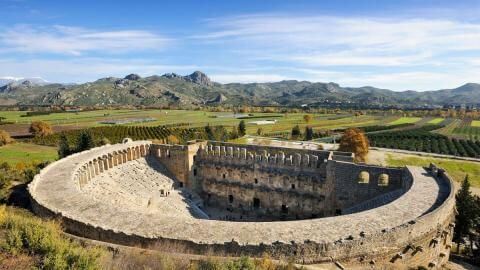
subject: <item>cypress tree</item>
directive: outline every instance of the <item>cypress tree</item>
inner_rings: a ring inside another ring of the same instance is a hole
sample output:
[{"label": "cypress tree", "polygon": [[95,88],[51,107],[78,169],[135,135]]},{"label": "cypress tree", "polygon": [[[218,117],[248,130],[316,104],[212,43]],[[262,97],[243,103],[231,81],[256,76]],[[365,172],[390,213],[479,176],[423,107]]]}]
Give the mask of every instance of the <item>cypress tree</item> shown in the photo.
[{"label": "cypress tree", "polygon": [[246,125],[244,120],[240,121],[240,122],[238,126],[238,132],[239,136],[245,136],[246,134]]},{"label": "cypress tree", "polygon": [[308,141],[313,139],[313,129],[312,127],[308,127],[308,125],[305,129],[305,140],[307,140]]},{"label": "cypress tree", "polygon": [[79,152],[87,150],[93,148],[95,145],[92,136],[88,131],[85,130],[80,133],[78,138],[77,141],[77,152]]},{"label": "cypress tree", "polygon": [[301,136],[301,132],[299,126],[297,125],[293,127],[291,133],[291,137],[294,139],[296,139]]},{"label": "cypress tree", "polygon": [[71,152],[66,135],[62,133],[61,137],[60,135],[58,154],[59,158],[63,158],[71,154]]},{"label": "cypress tree", "polygon": [[210,140],[215,140],[215,136],[212,128],[208,123],[206,127],[205,125],[205,132],[207,136],[207,139]]},{"label": "cypress tree", "polygon": [[457,214],[455,218],[455,228],[453,237],[453,241],[457,243],[458,246],[457,251],[461,243],[465,243],[464,238],[469,235],[474,225],[474,222],[476,215],[474,200],[470,190],[470,184],[467,175],[462,183],[461,188],[456,195],[456,202]]}]

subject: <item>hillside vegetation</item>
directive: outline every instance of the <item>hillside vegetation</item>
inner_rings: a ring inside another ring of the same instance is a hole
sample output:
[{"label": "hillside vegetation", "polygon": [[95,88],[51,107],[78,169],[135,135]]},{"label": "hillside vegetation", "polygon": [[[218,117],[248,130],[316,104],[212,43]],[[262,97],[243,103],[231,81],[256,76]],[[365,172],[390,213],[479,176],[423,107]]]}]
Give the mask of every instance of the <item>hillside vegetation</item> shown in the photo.
[{"label": "hillside vegetation", "polygon": [[392,106],[419,107],[436,105],[440,106],[446,103],[461,104],[475,104],[480,103],[480,84],[470,83],[454,89],[421,92],[411,91],[398,92],[372,87],[343,87],[335,83],[324,83],[292,80],[268,83],[251,83],[243,84],[237,83],[223,84],[212,82],[203,72],[197,71],[189,75],[165,74],[161,76],[152,76],[143,78],[135,74],[130,74],[123,78],[108,77],[92,82],[80,84],[37,84],[29,81],[19,84],[8,84],[0,87],[0,105],[10,105],[14,104],[96,106],[108,105],[181,106],[228,105],[250,105],[299,106],[305,104],[314,106],[318,105],[334,107],[387,107]]}]

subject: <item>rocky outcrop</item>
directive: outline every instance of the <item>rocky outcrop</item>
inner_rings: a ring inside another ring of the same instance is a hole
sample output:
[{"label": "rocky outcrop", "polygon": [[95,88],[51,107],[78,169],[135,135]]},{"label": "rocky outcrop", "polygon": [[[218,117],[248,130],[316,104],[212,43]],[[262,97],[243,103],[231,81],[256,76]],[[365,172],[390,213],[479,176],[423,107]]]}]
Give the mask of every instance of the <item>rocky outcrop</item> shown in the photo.
[{"label": "rocky outcrop", "polygon": [[221,103],[226,101],[227,99],[227,97],[222,94],[219,94],[218,96],[213,99],[208,101],[207,103],[211,104],[212,103]]},{"label": "rocky outcrop", "polygon": [[185,80],[191,82],[201,85],[206,86],[212,86],[213,84],[209,77],[207,75],[200,71],[196,71],[191,74],[184,77]]},{"label": "rocky outcrop", "polygon": [[140,80],[141,78],[142,77],[137,74],[132,74],[134,73],[130,74],[124,77],[126,78],[123,79],[134,81]]}]

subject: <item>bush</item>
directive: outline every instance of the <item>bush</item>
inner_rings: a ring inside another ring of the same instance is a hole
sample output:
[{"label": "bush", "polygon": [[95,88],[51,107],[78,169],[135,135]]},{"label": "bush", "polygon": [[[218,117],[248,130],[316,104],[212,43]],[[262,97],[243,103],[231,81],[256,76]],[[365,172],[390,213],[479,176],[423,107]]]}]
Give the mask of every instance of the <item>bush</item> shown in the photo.
[{"label": "bush", "polygon": [[0,146],[2,146],[10,143],[13,142],[13,139],[11,138],[9,133],[3,130],[0,130]]},{"label": "bush", "polygon": [[52,221],[44,221],[27,213],[8,209],[4,206],[0,206],[0,229],[5,230],[5,243],[2,248],[6,251],[13,254],[25,253],[34,254],[41,258],[39,268],[46,269],[99,269],[98,260],[103,255],[103,251],[99,248],[84,248],[76,242],[72,242],[63,237],[60,225],[56,222]]},{"label": "bush", "polygon": [[42,121],[35,121],[31,123],[29,130],[35,137],[44,137],[50,135],[54,133],[52,128],[50,124],[46,122]]}]

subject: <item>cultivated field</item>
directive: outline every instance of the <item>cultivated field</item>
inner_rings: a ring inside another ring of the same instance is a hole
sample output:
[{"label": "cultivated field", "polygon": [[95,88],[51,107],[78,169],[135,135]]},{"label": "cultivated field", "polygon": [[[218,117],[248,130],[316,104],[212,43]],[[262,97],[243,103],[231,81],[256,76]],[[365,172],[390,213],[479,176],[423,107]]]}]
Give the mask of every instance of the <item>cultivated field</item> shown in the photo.
[{"label": "cultivated field", "polygon": [[415,123],[421,120],[423,118],[419,117],[402,117],[394,121],[389,123],[389,125],[397,125],[411,123]]},{"label": "cultivated field", "polygon": [[[380,122],[383,117],[377,116],[353,116],[350,114],[331,115],[327,114],[312,114],[312,120],[307,123],[303,118],[306,113],[290,113],[286,114],[276,113],[265,113],[235,114],[231,112],[211,112],[179,110],[99,110],[97,111],[73,112],[52,113],[48,115],[25,116],[27,112],[21,111],[0,112],[0,116],[6,117],[5,122],[13,122],[15,125],[6,125],[6,130],[17,132],[28,129],[28,125],[33,121],[39,120],[48,122],[59,130],[82,128],[101,126],[111,126],[111,124],[105,124],[100,122],[120,120],[133,120],[150,119],[155,121],[142,122],[140,121],[124,124],[128,126],[156,126],[160,125],[175,126],[179,123],[187,124],[191,127],[202,127],[208,125],[223,125],[227,127],[237,126],[242,119],[247,123],[247,128],[248,132],[256,132],[259,127],[265,132],[289,132],[293,126],[298,125],[302,128],[308,125],[318,129],[333,129],[350,127],[355,126],[364,126],[373,125]],[[276,124],[255,125],[253,122],[262,120],[276,120]]]}]

